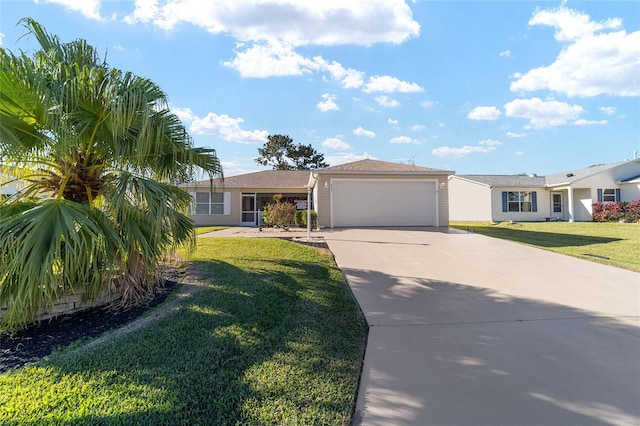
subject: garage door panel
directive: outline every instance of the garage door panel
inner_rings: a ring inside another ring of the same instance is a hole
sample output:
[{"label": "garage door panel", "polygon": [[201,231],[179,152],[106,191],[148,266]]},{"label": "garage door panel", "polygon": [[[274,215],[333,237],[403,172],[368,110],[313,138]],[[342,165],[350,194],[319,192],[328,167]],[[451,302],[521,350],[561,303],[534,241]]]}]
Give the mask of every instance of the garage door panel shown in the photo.
[{"label": "garage door panel", "polygon": [[430,181],[387,181],[345,180],[333,182],[332,188],[333,194],[333,226],[341,227],[356,226],[435,226],[435,183]]}]

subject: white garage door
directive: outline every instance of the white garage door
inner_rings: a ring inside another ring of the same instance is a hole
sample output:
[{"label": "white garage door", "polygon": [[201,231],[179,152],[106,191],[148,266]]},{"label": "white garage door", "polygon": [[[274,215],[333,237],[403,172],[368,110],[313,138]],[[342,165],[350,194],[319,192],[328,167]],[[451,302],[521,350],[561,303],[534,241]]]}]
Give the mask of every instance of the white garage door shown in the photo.
[{"label": "white garage door", "polygon": [[436,226],[436,201],[435,182],[426,180],[377,180],[333,179],[332,184],[332,226],[337,227],[364,226]]}]

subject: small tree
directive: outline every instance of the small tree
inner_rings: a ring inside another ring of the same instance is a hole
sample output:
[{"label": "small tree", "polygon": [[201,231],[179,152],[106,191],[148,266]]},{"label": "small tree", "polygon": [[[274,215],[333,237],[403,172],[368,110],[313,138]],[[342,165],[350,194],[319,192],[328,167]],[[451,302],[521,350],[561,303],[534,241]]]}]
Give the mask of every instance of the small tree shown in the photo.
[{"label": "small tree", "polygon": [[329,166],[324,160],[324,155],[318,152],[310,145],[294,144],[292,139],[287,135],[277,135],[268,135],[268,141],[260,148],[258,148],[259,157],[255,159],[256,163],[264,166],[271,165],[274,170],[309,170],[313,168],[323,168]]}]

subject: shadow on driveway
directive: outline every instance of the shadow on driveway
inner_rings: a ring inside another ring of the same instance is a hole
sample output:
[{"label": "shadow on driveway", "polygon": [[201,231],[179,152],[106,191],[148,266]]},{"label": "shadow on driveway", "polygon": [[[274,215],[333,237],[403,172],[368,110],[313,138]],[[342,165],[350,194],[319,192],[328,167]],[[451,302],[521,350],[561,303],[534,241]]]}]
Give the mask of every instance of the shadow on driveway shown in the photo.
[{"label": "shadow on driveway", "polygon": [[[383,312],[364,308],[371,328],[354,424],[375,425],[623,425],[640,424],[640,317],[607,317],[561,304],[505,295],[497,291],[459,283],[412,277],[392,276],[377,271],[343,268],[352,289],[360,301],[366,292],[365,304],[388,307]],[[376,285],[376,295],[366,290]]]}]

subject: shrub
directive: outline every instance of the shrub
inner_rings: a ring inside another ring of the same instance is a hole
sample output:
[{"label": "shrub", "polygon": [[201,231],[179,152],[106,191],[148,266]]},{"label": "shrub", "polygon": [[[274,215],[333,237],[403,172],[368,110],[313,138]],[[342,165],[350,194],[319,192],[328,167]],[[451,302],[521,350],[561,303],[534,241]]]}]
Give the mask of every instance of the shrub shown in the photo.
[{"label": "shrub", "polygon": [[268,227],[273,226],[272,219],[272,205],[269,204],[264,207],[262,214],[262,222],[263,226]]},{"label": "shrub", "polygon": [[296,207],[293,203],[287,202],[278,202],[271,206],[270,221],[273,226],[277,226],[282,228],[286,228],[295,222]]},{"label": "shrub", "polygon": [[[297,210],[295,216],[295,220],[296,226],[307,228],[307,216],[308,218],[307,210]],[[316,228],[317,217],[317,213],[313,210],[310,211],[311,217],[311,227]]]},{"label": "shrub", "polygon": [[630,222],[640,222],[640,198],[639,200],[630,202],[609,202],[607,203],[597,202],[593,204],[592,215],[592,220],[595,222],[604,222],[622,220]]}]

